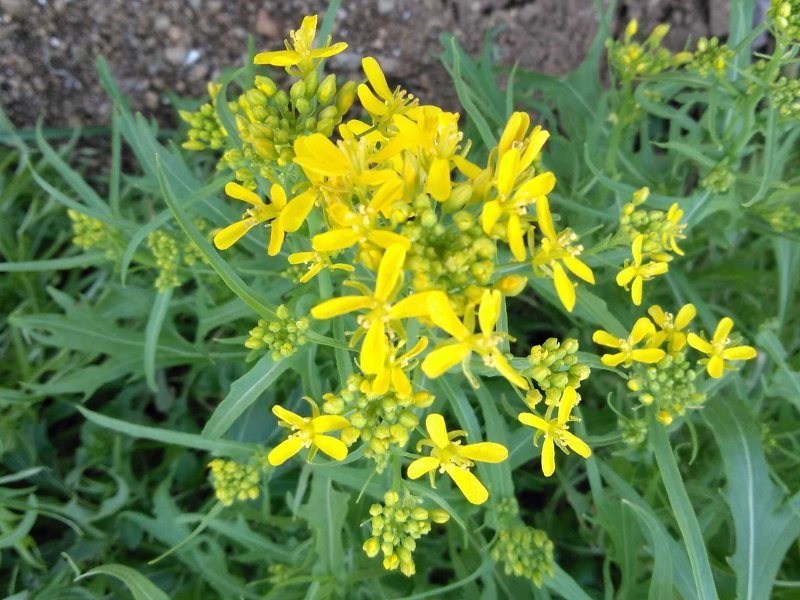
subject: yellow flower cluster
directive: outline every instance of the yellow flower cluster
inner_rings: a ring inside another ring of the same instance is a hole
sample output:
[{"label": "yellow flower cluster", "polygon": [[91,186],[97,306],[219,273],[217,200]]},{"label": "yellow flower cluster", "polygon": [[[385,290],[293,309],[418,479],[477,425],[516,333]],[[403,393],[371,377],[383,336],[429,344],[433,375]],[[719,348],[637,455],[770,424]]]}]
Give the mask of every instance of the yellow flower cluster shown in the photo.
[{"label": "yellow flower cluster", "polygon": [[632,260],[626,260],[622,270],[618,274],[616,280],[619,286],[630,289],[633,303],[638,306],[642,303],[643,283],[667,272],[669,262],[672,258],[671,254],[684,255],[677,242],[685,237],[683,233],[686,224],[680,222],[684,212],[677,203],[673,203],[667,212],[656,210],[645,211],[639,207],[646,202],[649,195],[649,189],[645,187],[638,190],[633,194],[632,200],[623,207],[620,219],[620,237],[631,242]]},{"label": "yellow flower cluster", "polygon": [[643,43],[635,42],[634,37],[638,31],[638,22],[635,18],[627,24],[622,41],[610,39],[606,42],[609,63],[625,83],[634,79],[657,74],[665,70],[684,64],[692,59],[692,54],[687,52],[681,52],[674,55],[667,49],[661,46],[662,41],[669,31],[669,25],[665,24],[657,25]]},{"label": "yellow flower cluster", "polygon": [[593,339],[595,343],[617,350],[601,356],[601,362],[612,367],[621,366],[632,371],[627,385],[644,406],[656,405],[656,417],[666,425],[670,424],[675,416],[683,415],[687,407],[697,407],[703,403],[705,396],[697,391],[694,384],[698,369],[691,368],[686,357],[688,347],[693,348],[706,356],[697,361],[698,365],[705,366],[708,375],[715,379],[722,377],[725,369],[734,369],[726,361],[748,360],[756,357],[756,349],[745,345],[737,345],[740,338],[731,338],[733,322],[729,317],[722,318],[711,339],[707,340],[704,331],[699,335],[687,329],[695,317],[697,309],[691,304],[686,304],[674,315],[655,305],[648,309],[649,317],[638,318],[629,336],[621,338],[603,330],[594,331]]},{"label": "yellow flower cluster", "polygon": [[276,310],[277,320],[268,322],[262,319],[258,321],[257,326],[249,331],[249,336],[245,343],[245,347],[258,351],[265,348],[271,351],[273,361],[293,355],[299,346],[305,344],[306,340],[305,333],[310,325],[307,317],[295,318],[285,305],[279,305]]},{"label": "yellow flower cluster", "polygon": [[[568,312],[576,305],[576,278],[593,285],[594,273],[579,257],[583,249],[574,230],[558,227],[548,197],[557,184],[554,174],[541,167],[540,153],[550,135],[521,112],[513,113],[483,165],[466,160],[470,146],[459,129],[459,115],[422,103],[400,88],[391,89],[376,59],[362,59],[365,83],[337,88],[332,75],[317,83],[322,61],[347,47],[329,40],[315,48],[316,17],[307,17],[283,50],[256,55],[255,64],[283,67],[295,81],[287,95],[263,74],[229,107],[234,114],[242,148],[227,151],[222,160],[237,165],[236,180],[225,187],[226,195],[246,205],[242,218],[216,232],[214,243],[218,249],[227,250],[256,226],[269,226],[268,255],[286,255],[290,268],[308,265],[299,282],[304,285],[324,269],[343,274],[350,292],[323,299],[310,310],[316,320],[343,319],[355,324],[350,339],[361,374],[352,377],[342,392],[323,394],[322,412],[311,399],[311,416],[303,417],[277,405],[272,409],[281,424],[292,432],[269,453],[268,461],[276,467],[306,448],[311,461],[318,449],[336,461],[347,457],[348,446],[360,440],[380,472],[407,442],[420,421],[414,410],[430,406],[436,398],[421,386],[458,366],[476,388],[472,365],[475,360],[523,392],[531,389],[530,376],[549,396],[545,417],[528,412],[523,420],[545,437],[543,449],[546,474],[553,473],[555,445],[588,457],[590,448],[568,431],[576,388],[590,371],[572,356],[578,344],[536,351],[544,361],[521,374],[506,349],[511,338],[503,330],[506,298],[521,293],[529,276],[552,278],[558,298]],[[494,463],[507,459],[507,448],[492,442],[462,444],[463,431],[447,431],[443,414],[433,413],[425,421],[428,436],[417,443],[417,452],[428,446],[430,453],[411,461],[406,475],[410,478],[446,473],[471,503],[484,503],[490,493],[471,471],[476,461]],[[279,336],[270,323],[252,330],[248,347],[274,346]],[[356,96],[369,119],[340,122],[353,100]],[[202,117],[186,115],[194,127],[219,130],[204,107]],[[502,263],[511,262],[514,273],[499,273]]]},{"label": "yellow flower cluster", "polygon": [[553,553],[554,545],[545,532],[525,525],[519,517],[519,508],[514,498],[503,498],[498,502],[497,511],[498,531],[496,540],[491,550],[491,556],[496,562],[503,562],[505,574],[530,579],[538,589],[542,586],[545,576],[552,576],[554,561]]},{"label": "yellow flower cluster", "polygon": [[67,214],[72,224],[73,234],[73,244],[85,250],[92,248],[97,248],[104,251],[107,258],[111,260],[115,259],[117,255],[117,244],[114,230],[109,226],[103,222],[78,212],[72,209],[68,209]]}]

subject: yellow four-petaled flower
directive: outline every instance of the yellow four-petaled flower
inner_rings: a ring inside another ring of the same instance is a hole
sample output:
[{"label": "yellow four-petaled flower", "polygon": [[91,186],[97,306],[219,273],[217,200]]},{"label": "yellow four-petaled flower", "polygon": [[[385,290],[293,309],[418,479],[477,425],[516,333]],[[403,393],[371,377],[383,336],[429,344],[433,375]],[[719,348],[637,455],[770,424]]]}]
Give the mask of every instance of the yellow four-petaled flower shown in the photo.
[{"label": "yellow four-petaled flower", "polygon": [[426,429],[429,437],[418,442],[417,447],[418,453],[424,445],[431,447],[430,456],[418,458],[409,465],[407,474],[410,479],[417,479],[429,472],[431,480],[431,486],[435,485],[435,470],[448,474],[471,504],[483,504],[489,498],[489,492],[470,470],[476,462],[499,463],[508,458],[508,451],[503,445],[491,442],[485,442],[463,445],[455,439],[467,435],[464,431],[459,430],[448,432],[442,414],[429,414],[426,419]]},{"label": "yellow four-petaled flower", "polygon": [[308,459],[312,459],[318,449],[337,461],[343,460],[348,454],[347,446],[339,439],[323,434],[349,427],[349,421],[345,417],[334,415],[320,415],[316,405],[313,401],[309,401],[312,407],[312,417],[302,417],[278,405],[272,406],[272,411],[279,419],[280,426],[291,428],[292,432],[287,439],[279,444],[269,453],[267,458],[269,463],[274,466],[279,466],[304,448],[311,448]]},{"label": "yellow four-petaled flower", "polygon": [[731,346],[733,340],[729,337],[734,324],[732,319],[725,317],[719,323],[711,340],[709,341],[693,333],[688,334],[688,344],[709,357],[699,362],[707,364],[707,373],[714,378],[720,378],[724,372],[725,368],[730,368],[724,361],[749,360],[756,357],[757,353],[753,346]]}]

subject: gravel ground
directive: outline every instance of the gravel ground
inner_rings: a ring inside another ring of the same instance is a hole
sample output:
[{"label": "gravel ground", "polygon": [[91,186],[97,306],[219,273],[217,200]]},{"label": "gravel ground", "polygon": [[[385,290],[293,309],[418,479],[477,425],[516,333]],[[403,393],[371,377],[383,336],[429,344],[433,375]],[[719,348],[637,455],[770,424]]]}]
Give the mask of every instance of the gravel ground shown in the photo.
[{"label": "gravel ground", "polygon": [[[227,66],[240,64],[251,33],[258,50],[277,49],[289,30],[298,26],[303,14],[322,13],[328,2],[307,0],[276,1],[170,0],[0,0],[0,103],[17,127],[31,127],[41,114],[49,127],[107,124],[111,108],[99,84],[94,67],[95,56],[105,56],[122,91],[130,97],[133,108],[155,117],[162,125],[175,123],[169,93],[198,97],[205,93],[205,84]],[[497,27],[497,61],[560,75],[576,66],[585,53],[598,26],[593,2],[589,0],[343,0],[333,37],[350,43],[349,51],[332,59],[331,68],[342,75],[356,78],[362,55],[376,56],[392,81],[402,84],[426,101],[457,108],[449,79],[435,56],[441,49],[439,34],[452,31],[470,52],[480,51],[486,30]],[[613,26],[620,32],[629,18],[638,17],[642,32],[661,21],[673,25],[667,44],[680,49],[688,37],[726,33],[727,19],[725,0],[620,0]]]}]

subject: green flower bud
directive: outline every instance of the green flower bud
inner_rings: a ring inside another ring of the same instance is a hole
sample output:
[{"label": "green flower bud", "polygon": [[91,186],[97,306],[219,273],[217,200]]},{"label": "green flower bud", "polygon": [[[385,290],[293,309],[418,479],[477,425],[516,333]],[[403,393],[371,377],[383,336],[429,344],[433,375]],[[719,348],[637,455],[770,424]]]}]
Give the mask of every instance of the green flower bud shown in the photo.
[{"label": "green flower bud", "polygon": [[268,77],[260,75],[255,76],[255,84],[256,88],[264,94],[268,98],[272,97],[276,93],[277,89],[277,84]]},{"label": "green flower bud", "polygon": [[322,105],[327,105],[334,99],[337,89],[336,74],[330,74],[321,83],[317,91],[317,96],[318,102]]}]

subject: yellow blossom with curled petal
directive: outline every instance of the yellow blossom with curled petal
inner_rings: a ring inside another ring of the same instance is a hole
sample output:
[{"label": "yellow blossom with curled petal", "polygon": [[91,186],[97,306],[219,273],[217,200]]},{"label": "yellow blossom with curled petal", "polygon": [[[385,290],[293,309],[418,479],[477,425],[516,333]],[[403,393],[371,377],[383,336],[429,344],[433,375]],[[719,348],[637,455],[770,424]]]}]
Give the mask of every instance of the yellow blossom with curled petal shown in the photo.
[{"label": "yellow blossom with curled petal", "polygon": [[291,254],[288,258],[288,262],[293,265],[302,264],[311,264],[307,272],[300,277],[299,283],[306,283],[324,269],[335,270],[341,270],[351,272],[355,270],[353,266],[345,263],[334,263],[327,253],[312,251],[304,251]]},{"label": "yellow blossom with curled petal", "polygon": [[320,415],[316,403],[306,397],[312,408],[312,417],[302,417],[278,405],[272,406],[272,411],[278,419],[281,426],[290,428],[292,432],[287,439],[276,446],[267,456],[268,462],[273,466],[279,466],[304,448],[311,448],[308,459],[312,459],[318,449],[337,461],[343,460],[348,454],[347,446],[339,439],[324,434],[350,426],[349,421],[342,416],[328,415]]},{"label": "yellow blossom with curled petal", "polygon": [[736,346],[730,347],[734,340],[729,336],[735,322],[729,317],[724,317],[719,323],[710,342],[694,333],[689,333],[688,338],[689,345],[709,357],[699,362],[706,364],[708,374],[713,378],[720,378],[726,368],[731,369],[724,361],[750,360],[757,356],[756,350],[750,346]]},{"label": "yellow blossom with curled petal", "polygon": [[377,60],[372,57],[363,57],[362,62],[362,68],[369,84],[360,84],[357,89],[357,94],[362,105],[369,114],[378,130],[387,135],[393,119],[396,115],[403,115],[414,109],[419,102],[416,98],[398,86],[393,90],[389,87],[384,74]]},{"label": "yellow blossom with curled petal", "polygon": [[636,345],[655,333],[655,328],[652,322],[646,316],[637,320],[628,338],[619,338],[604,330],[595,331],[592,338],[595,343],[612,348],[620,349],[616,354],[604,354],[601,358],[601,363],[613,367],[623,364],[627,368],[633,361],[649,364],[658,362],[666,355],[665,351],[657,348],[636,348]]},{"label": "yellow blossom with curled petal", "polygon": [[520,166],[523,170],[528,168],[539,155],[542,148],[548,139],[550,134],[539,126],[534,127],[529,134],[530,118],[528,114],[523,112],[514,112],[509,119],[504,129],[497,147],[498,161],[502,161],[504,154],[513,148],[517,148],[520,153]]},{"label": "yellow blossom with curled petal", "polygon": [[667,342],[667,352],[674,356],[686,346],[687,336],[682,330],[686,328],[696,315],[696,310],[693,304],[687,304],[680,309],[678,313],[674,316],[657,305],[652,306],[648,309],[648,313],[659,329],[650,338],[648,345],[652,347],[659,347],[662,343]]},{"label": "yellow blossom with curled petal", "polygon": [[432,351],[423,361],[422,370],[430,378],[438,377],[454,366],[460,363],[464,365],[465,373],[475,386],[468,369],[468,360],[473,352],[478,353],[488,367],[495,369],[512,384],[524,390],[530,388],[527,380],[514,370],[498,347],[502,341],[504,336],[495,332],[495,326],[500,315],[502,296],[498,290],[484,290],[478,311],[479,333],[472,331],[457,316],[450,305],[447,296],[441,293],[431,296],[428,300],[428,317],[439,327],[451,335],[454,340]]},{"label": "yellow blossom with curled petal", "polygon": [[646,264],[642,264],[644,259],[642,248],[644,240],[644,235],[639,233],[633,241],[632,246],[633,263],[626,259],[624,267],[618,274],[616,278],[617,285],[628,290],[629,284],[633,303],[637,306],[641,305],[643,289],[643,282],[651,279],[668,271],[668,264],[665,262],[660,262],[652,261]]},{"label": "yellow blossom with curled petal", "polygon": [[684,256],[683,250],[678,247],[677,242],[679,239],[683,239],[687,236],[683,232],[687,224],[680,222],[684,212],[677,203],[673,203],[668,210],[664,222],[661,227],[661,243],[664,249],[671,249],[676,255]]},{"label": "yellow blossom with curled petal", "polygon": [[547,197],[542,195],[536,202],[537,221],[539,228],[544,235],[539,247],[534,252],[533,261],[534,273],[542,271],[553,278],[555,288],[559,298],[567,311],[572,312],[576,301],[575,284],[571,281],[564,268],[568,269],[571,273],[593,286],[595,282],[592,270],[577,257],[583,249],[581,245],[576,245],[577,236],[570,229],[566,229],[556,234]]},{"label": "yellow blossom with curled petal", "polygon": [[366,332],[361,346],[359,363],[364,374],[378,374],[384,369],[387,358],[387,329],[393,321],[426,315],[428,310],[426,301],[431,292],[424,292],[408,296],[393,304],[392,302],[399,292],[406,252],[402,245],[396,244],[389,247],[384,254],[378,267],[374,291],[365,290],[366,294],[337,297],[322,302],[311,309],[311,315],[317,319],[328,319],[352,312],[366,310],[366,314],[359,318],[360,330]]},{"label": "yellow blossom with curled petal", "polygon": [[392,388],[400,397],[409,397],[412,392],[412,385],[406,372],[411,365],[412,360],[427,348],[428,342],[427,337],[421,337],[415,345],[408,351],[399,356],[396,355],[402,343],[394,347],[387,354],[385,363],[376,374],[371,386],[372,394],[384,394]]},{"label": "yellow blossom with curled petal", "polygon": [[543,474],[549,478],[555,470],[555,445],[568,454],[570,449],[584,458],[590,458],[591,450],[587,444],[568,430],[568,423],[579,419],[570,415],[577,399],[577,395],[575,389],[571,387],[565,387],[558,404],[557,418],[543,418],[533,413],[519,413],[518,420],[525,425],[537,429],[538,433],[534,437],[534,444],[538,435],[544,434],[545,440],[542,448],[541,463]]},{"label": "yellow blossom with curled petal", "polygon": [[409,465],[407,472],[409,479],[417,479],[429,472],[432,487],[435,487],[435,475],[437,468],[440,473],[447,473],[470,503],[478,505],[484,503],[489,498],[489,492],[470,470],[476,462],[499,463],[508,458],[508,451],[503,445],[491,442],[485,442],[463,445],[455,439],[467,435],[461,430],[447,432],[444,417],[440,414],[429,414],[426,419],[426,429],[429,437],[417,443],[417,452],[424,446],[431,446],[430,456],[418,458]]},{"label": "yellow blossom with curled petal", "polygon": [[224,228],[215,235],[213,240],[216,247],[221,250],[228,249],[240,239],[254,226],[277,217],[278,211],[274,205],[268,205],[256,194],[237,183],[231,182],[225,185],[225,193],[232,198],[251,204],[252,208],[247,209],[243,216],[243,219]]},{"label": "yellow blossom with curled petal", "polygon": [[257,54],[254,58],[254,64],[285,67],[289,74],[302,77],[314,70],[321,59],[330,57],[340,53],[346,49],[348,45],[341,41],[330,46],[330,35],[321,48],[314,49],[313,45],[316,34],[318,15],[305,16],[299,29],[290,31],[291,45],[289,39],[285,41],[286,50],[266,52]]}]

